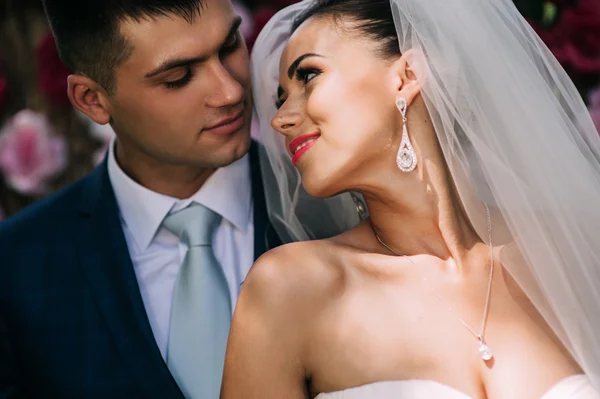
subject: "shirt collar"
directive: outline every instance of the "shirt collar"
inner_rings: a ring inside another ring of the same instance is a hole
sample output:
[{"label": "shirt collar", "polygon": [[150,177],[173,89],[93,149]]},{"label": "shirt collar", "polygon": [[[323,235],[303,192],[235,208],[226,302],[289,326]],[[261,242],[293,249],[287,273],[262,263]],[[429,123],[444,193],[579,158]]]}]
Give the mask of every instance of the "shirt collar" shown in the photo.
[{"label": "shirt collar", "polygon": [[165,217],[173,210],[183,209],[193,202],[203,205],[217,213],[237,228],[246,233],[251,219],[252,201],[248,154],[239,160],[227,166],[217,169],[194,195],[187,199],[182,200],[161,194],[148,189],[131,179],[121,168],[116,161],[114,149],[115,141],[109,146],[108,161],[108,173],[120,210],[122,219],[133,237],[139,249],[143,251],[148,248]]}]

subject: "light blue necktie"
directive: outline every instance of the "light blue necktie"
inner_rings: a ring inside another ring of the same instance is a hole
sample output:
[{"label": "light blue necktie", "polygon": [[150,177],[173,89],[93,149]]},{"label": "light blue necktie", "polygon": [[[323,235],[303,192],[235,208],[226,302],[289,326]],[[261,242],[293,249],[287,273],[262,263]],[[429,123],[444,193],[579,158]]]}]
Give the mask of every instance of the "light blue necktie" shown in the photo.
[{"label": "light blue necktie", "polygon": [[185,396],[194,399],[215,399],[219,397],[227,341],[231,320],[231,301],[227,280],[212,250],[212,235],[220,220],[220,215],[201,205],[193,204],[187,208],[168,216],[163,220],[163,226],[181,239],[189,248],[177,278],[174,293],[170,325],[168,348],[167,365]]}]

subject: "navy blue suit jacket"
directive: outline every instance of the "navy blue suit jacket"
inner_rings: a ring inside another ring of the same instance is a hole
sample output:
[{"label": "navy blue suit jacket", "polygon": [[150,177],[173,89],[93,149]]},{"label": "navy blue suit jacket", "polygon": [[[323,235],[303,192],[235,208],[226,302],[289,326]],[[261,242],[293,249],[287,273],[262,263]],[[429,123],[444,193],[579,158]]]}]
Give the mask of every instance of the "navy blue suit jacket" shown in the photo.
[{"label": "navy blue suit jacket", "polygon": [[[118,214],[118,207],[104,162],[91,174],[60,192],[30,207],[0,224],[0,398],[111,398],[184,398],[163,360],[155,342],[142,300]],[[250,154],[254,207],[255,241],[254,256],[258,257],[270,246],[277,246],[277,236],[268,222],[258,158],[258,145],[253,142]]]}]

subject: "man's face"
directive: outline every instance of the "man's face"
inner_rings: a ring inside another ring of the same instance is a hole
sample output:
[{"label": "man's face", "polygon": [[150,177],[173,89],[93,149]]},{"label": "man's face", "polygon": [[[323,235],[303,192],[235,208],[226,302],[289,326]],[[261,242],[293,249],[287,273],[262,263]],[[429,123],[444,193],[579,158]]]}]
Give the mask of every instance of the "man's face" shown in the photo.
[{"label": "man's face", "polygon": [[116,91],[110,98],[112,124],[127,155],[141,156],[159,165],[164,164],[197,168],[214,168],[227,165],[240,158],[248,151],[250,141],[251,97],[248,51],[238,28],[240,21],[228,0],[204,0],[200,15],[192,23],[173,15],[149,18],[139,22],[129,21],[121,24],[121,33],[133,48],[132,56],[115,70]]}]

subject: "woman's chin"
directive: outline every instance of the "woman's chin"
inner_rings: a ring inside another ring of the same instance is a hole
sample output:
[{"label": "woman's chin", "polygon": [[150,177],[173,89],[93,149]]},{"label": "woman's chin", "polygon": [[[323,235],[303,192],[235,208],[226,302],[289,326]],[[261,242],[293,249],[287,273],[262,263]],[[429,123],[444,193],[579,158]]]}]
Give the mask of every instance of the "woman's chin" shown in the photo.
[{"label": "woman's chin", "polygon": [[327,198],[332,197],[336,195],[341,191],[337,186],[337,184],[335,188],[331,176],[327,175],[316,176],[313,174],[308,173],[302,175],[302,184],[305,191],[311,196],[317,198]]}]

